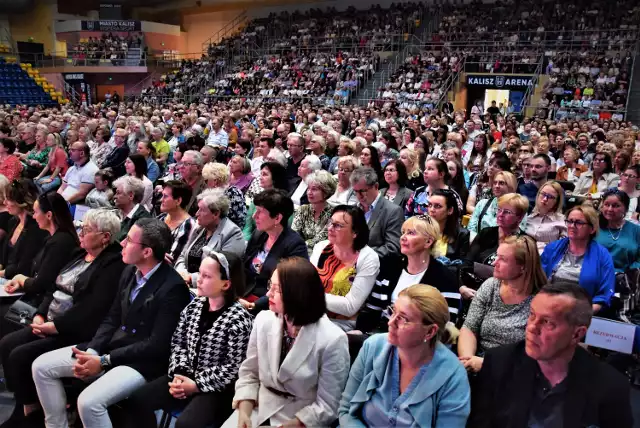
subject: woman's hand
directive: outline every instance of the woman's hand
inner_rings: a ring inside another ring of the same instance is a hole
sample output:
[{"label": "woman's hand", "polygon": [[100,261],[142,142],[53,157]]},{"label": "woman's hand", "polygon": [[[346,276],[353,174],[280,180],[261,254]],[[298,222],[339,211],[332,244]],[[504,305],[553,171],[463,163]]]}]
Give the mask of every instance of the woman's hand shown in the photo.
[{"label": "woman's hand", "polygon": [[58,332],[53,322],[46,322],[38,324],[35,323],[35,317],[34,320],[34,324],[31,325],[33,334],[40,336],[50,336],[58,334]]},{"label": "woman's hand", "polygon": [[251,414],[252,414],[254,406],[254,402],[251,400],[243,400],[238,403],[238,428],[252,428]]},{"label": "woman's hand", "polygon": [[169,383],[169,391],[172,396],[177,399],[185,399],[190,396],[199,392],[199,389],[194,381],[187,377],[180,375],[175,375],[173,381]]},{"label": "woman's hand", "polygon": [[293,419],[286,421],[278,427],[285,428],[301,427],[305,427],[305,426],[298,418],[294,418]]},{"label": "woman's hand", "polygon": [[248,302],[247,300],[239,298],[238,301],[245,309],[250,310],[254,309],[255,305],[255,303]]},{"label": "woman's hand", "polygon": [[476,290],[466,286],[461,286],[459,289],[460,293],[464,299],[469,300],[475,297],[476,293]]},{"label": "woman's hand", "polygon": [[5,284],[4,289],[8,294],[12,294],[16,292],[21,288],[19,283],[13,280],[11,280]]},{"label": "woman's hand", "polygon": [[13,281],[17,282],[17,284],[21,287],[23,287],[25,282],[28,277],[24,275],[20,274],[18,274],[14,276],[12,280]]},{"label": "woman's hand", "polygon": [[467,371],[476,373],[480,371],[482,367],[483,362],[483,358],[475,356],[470,357],[459,357],[459,361],[460,360]]}]

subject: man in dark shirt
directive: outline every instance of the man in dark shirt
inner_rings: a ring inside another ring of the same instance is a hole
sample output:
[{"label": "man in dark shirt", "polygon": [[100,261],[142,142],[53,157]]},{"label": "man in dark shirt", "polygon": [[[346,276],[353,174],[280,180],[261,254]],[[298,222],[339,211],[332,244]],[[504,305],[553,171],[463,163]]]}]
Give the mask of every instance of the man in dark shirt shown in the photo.
[{"label": "man in dark shirt", "polygon": [[630,389],[628,381],[613,368],[599,361],[579,345],[585,336],[592,317],[592,304],[589,295],[579,285],[571,283],[559,283],[546,285],[532,300],[524,341],[490,350],[486,353],[482,368],[472,388],[472,409],[467,426],[475,428],[499,427],[504,428],[571,428],[586,427],[615,428],[631,428],[633,424],[630,402]]},{"label": "man in dark shirt", "polygon": [[492,119],[495,121],[497,117],[498,114],[500,114],[500,110],[499,109],[496,105],[496,101],[494,100],[495,101],[491,101],[491,106],[487,108],[486,112],[490,114]]},{"label": "man in dark shirt", "polygon": [[296,189],[301,180],[298,174],[298,169],[305,156],[304,149],[304,140],[301,134],[295,133],[290,133],[287,138],[287,146],[289,153],[286,170],[286,174],[289,185],[289,191],[292,192]]},{"label": "man in dark shirt", "polygon": [[529,201],[529,214],[535,206],[537,194],[542,185],[548,181],[548,173],[551,167],[551,162],[549,157],[545,154],[537,154],[532,157],[529,163],[531,167],[531,177],[528,182],[521,178],[518,183],[518,193],[526,197]]}]

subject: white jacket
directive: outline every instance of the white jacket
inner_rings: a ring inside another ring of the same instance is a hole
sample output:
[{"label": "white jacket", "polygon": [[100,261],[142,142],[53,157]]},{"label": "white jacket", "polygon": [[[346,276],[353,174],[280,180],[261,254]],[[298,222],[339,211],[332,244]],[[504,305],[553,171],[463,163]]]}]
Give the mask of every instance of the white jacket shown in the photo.
[{"label": "white jacket", "polygon": [[[253,400],[258,404],[252,417],[257,427],[269,418],[271,426],[277,426],[296,417],[308,427],[328,426],[337,419],[339,402],[349,374],[350,361],[347,336],[341,329],[333,324],[325,315],[315,323],[302,327],[293,345],[280,366],[281,345],[283,336],[283,320],[271,311],[262,311],[255,319],[249,342],[246,358],[239,370],[239,374],[232,408],[237,409],[238,403],[243,400]],[[283,397],[270,391],[267,387],[293,395],[294,398]],[[227,426],[234,420],[238,420],[235,413],[223,426]]]}]

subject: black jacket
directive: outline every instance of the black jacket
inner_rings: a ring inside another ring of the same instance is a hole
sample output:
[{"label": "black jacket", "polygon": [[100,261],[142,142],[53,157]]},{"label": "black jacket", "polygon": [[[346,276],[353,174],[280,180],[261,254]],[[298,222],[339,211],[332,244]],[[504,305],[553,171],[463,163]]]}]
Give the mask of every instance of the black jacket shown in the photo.
[{"label": "black jacket", "polygon": [[284,258],[298,256],[308,259],[308,251],[305,243],[298,233],[292,230],[287,225],[272,247],[263,264],[258,275],[252,267],[252,262],[254,258],[263,248],[268,238],[267,233],[256,230],[253,234],[247,245],[244,257],[244,264],[247,282],[247,287],[245,291],[244,296],[251,294],[261,297],[265,295],[267,290],[267,284],[279,261]]},{"label": "black jacket", "polygon": [[121,177],[126,173],[124,164],[130,153],[130,149],[126,142],[120,147],[115,147],[112,151],[106,158],[104,164],[100,166],[102,169],[111,168],[113,172],[115,177]]},{"label": "black jacket", "polygon": [[60,231],[56,231],[53,235],[49,237],[32,262],[32,268],[28,275],[29,277],[24,283],[23,291],[30,294],[38,294],[46,292],[52,287],[58,274],[61,270],[71,259],[75,251],[79,248],[77,238],[66,232]]},{"label": "black jacket", "polygon": [[[468,428],[521,428],[527,426],[538,370],[537,362],[526,355],[524,341],[518,343],[488,350],[472,392],[472,411],[467,424]],[[577,347],[569,367],[566,397],[564,404],[564,428],[598,427],[603,428],[632,428],[633,422],[630,401],[630,389],[628,381],[619,373],[611,367],[597,360],[581,347]]]},{"label": "black jacket", "polygon": [[136,223],[136,221],[142,218],[146,218],[151,217],[150,213],[146,210],[142,204],[139,204],[135,212],[133,213],[131,218],[127,217],[124,218],[121,223],[121,228],[119,233],[116,238],[116,242],[120,242],[125,239],[132,226]]},{"label": "black jacket", "polygon": [[[380,271],[370,294],[365,303],[364,309],[359,313],[356,323],[356,329],[365,332],[373,331],[380,325],[382,312],[391,304],[391,296],[403,271],[407,266],[407,260],[405,256],[396,254],[386,259],[384,263],[380,263]],[[459,285],[456,277],[450,270],[437,260],[431,258],[428,268],[420,280],[420,284],[431,285],[446,294],[448,304],[451,309],[451,321],[455,323],[455,317],[459,310],[461,297],[459,293]]]},{"label": "black jacket", "polygon": [[169,360],[171,339],[178,322],[181,312],[189,302],[190,296],[188,289],[181,276],[170,266],[163,262],[139,292],[135,300],[130,304],[130,294],[136,283],[135,274],[136,270],[135,266],[126,266],[120,279],[119,291],[106,317],[89,343],[79,345],[79,349],[85,350],[91,348],[101,355],[109,353],[113,367],[123,365],[133,368],[147,379],[153,379],[166,373]]},{"label": "black jacket", "polygon": [[[90,340],[111,307],[118,289],[113,279],[120,277],[126,265],[122,262],[121,246],[117,241],[105,248],[84,272],[77,278],[72,295],[74,304],[62,315],[55,318],[54,323],[59,334],[74,343]],[[54,277],[52,284],[38,309],[38,313],[46,319],[50,304],[53,300],[53,294],[57,290]],[[87,251],[79,248],[71,254],[71,261],[59,271],[62,272],[85,257]]]},{"label": "black jacket", "polygon": [[468,229],[460,227],[458,231],[458,234],[453,242],[449,243],[447,250],[446,257],[451,260],[457,260],[466,259],[468,253],[470,249],[470,233]]},{"label": "black jacket", "polygon": [[16,274],[30,275],[33,261],[35,257],[50,236],[48,232],[39,228],[37,222],[33,219],[31,215],[27,215],[24,228],[21,233],[13,248],[9,250],[9,243],[14,231],[19,223],[18,218],[14,217],[10,220],[9,227],[6,238],[4,242],[2,264],[5,270],[5,278],[12,279]]}]

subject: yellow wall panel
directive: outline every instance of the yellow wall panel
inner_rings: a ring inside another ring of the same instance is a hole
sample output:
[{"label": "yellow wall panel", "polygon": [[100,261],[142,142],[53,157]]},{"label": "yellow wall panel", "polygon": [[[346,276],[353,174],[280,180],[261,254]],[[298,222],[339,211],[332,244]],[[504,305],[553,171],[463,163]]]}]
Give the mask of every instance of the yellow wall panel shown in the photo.
[{"label": "yellow wall panel", "polygon": [[9,16],[9,21],[11,33],[14,40],[28,42],[31,38],[35,42],[43,44],[45,53],[48,54],[56,50],[55,41],[55,33],[53,27],[53,11],[51,6],[42,1],[37,1],[29,12],[24,14],[13,14]]}]

